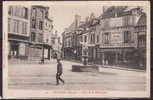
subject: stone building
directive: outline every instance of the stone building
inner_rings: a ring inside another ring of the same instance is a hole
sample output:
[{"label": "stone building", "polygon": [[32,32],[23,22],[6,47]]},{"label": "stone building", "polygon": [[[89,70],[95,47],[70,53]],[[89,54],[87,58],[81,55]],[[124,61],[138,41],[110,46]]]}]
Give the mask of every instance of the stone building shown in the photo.
[{"label": "stone building", "polygon": [[38,5],[34,5],[36,6],[32,6],[31,9],[30,28],[30,38],[31,44],[29,46],[29,59],[32,60],[50,59],[50,54],[52,47],[50,43],[50,39],[49,37],[51,36],[53,27],[52,22],[53,22],[52,20],[48,18],[48,13],[49,7],[40,6]]},{"label": "stone building", "polygon": [[62,44],[63,42],[62,49],[64,53],[64,58],[71,58],[73,54],[72,49],[72,33],[66,30],[62,33],[62,40],[63,40]]},{"label": "stone building", "polygon": [[99,50],[96,52],[98,53],[101,64],[106,64],[113,65],[124,64],[128,65],[133,64],[131,65],[136,65],[136,62],[133,62],[132,58],[134,58],[133,53],[133,49],[134,51],[137,47],[138,46],[137,43],[138,38],[136,33],[135,32],[135,27],[138,21],[138,20],[142,14],[141,9],[139,8],[128,9],[127,7],[114,7],[114,6],[109,8],[102,14],[101,19],[101,23],[100,21],[101,27],[100,38],[101,38],[99,42]]},{"label": "stone building", "polygon": [[74,20],[71,25],[67,28],[65,30],[62,34],[63,42],[62,49],[64,53],[64,57],[69,58],[78,59],[77,55],[78,56],[79,55],[77,51],[78,50],[80,49],[77,47],[81,47],[78,45],[78,39],[77,35],[78,35],[80,31],[77,29],[80,24],[81,16],[80,16],[76,14],[74,17]]},{"label": "stone building", "polygon": [[28,45],[29,41],[28,43],[30,32],[30,9],[28,7],[22,6],[9,6],[8,9],[8,28],[7,26],[8,30],[8,55],[9,59],[27,59],[28,57]]},{"label": "stone building", "polygon": [[137,49],[135,51],[136,53],[135,54],[136,58],[140,58],[139,59],[135,59],[133,60],[137,62],[141,65],[139,66],[145,66],[146,64],[146,32],[147,34],[146,27],[147,29],[146,24],[146,15],[144,12],[139,19],[136,25],[135,30],[135,31],[137,35],[138,43],[137,41],[138,45],[137,43]]}]

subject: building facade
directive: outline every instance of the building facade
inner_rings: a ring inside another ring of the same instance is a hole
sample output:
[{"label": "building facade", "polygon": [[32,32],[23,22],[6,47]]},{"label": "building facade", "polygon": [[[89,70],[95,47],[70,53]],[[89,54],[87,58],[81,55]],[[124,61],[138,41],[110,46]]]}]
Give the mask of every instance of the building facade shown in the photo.
[{"label": "building facade", "polygon": [[136,58],[133,55],[133,50],[134,50],[138,47],[137,42],[138,42],[137,35],[135,32],[135,27],[137,22],[141,15],[142,14],[140,9],[139,8],[129,9],[131,10],[126,10],[126,6],[124,9],[124,7],[118,8],[120,7],[113,7],[111,11],[112,12],[104,12],[103,16],[102,14],[101,25],[101,30],[100,37],[101,37],[99,45],[99,52],[101,64],[118,65],[124,64],[127,65],[137,65],[137,63],[132,60]]},{"label": "building facade", "polygon": [[147,29],[146,24],[146,15],[144,12],[139,19],[136,25],[135,30],[136,33],[138,37],[137,36],[138,41],[137,44],[138,42],[137,46],[138,46],[136,50],[134,51],[138,53],[135,53],[135,56],[140,59],[135,59],[137,63],[138,62],[140,65],[141,66],[145,66],[146,64],[146,44],[147,46],[146,41],[146,32],[147,34],[146,27]]},{"label": "building facade", "polygon": [[[143,66],[145,65],[146,47],[146,17],[144,12],[142,12],[142,9],[138,7],[116,6],[109,6],[111,7],[106,7],[103,12],[99,17],[95,17],[93,12],[88,18],[87,16],[86,20],[82,23],[80,22],[78,26],[74,27],[73,30],[68,28],[63,34],[63,48],[65,55],[69,57],[74,57],[77,61],[81,58],[82,62],[83,61],[85,56],[86,56],[89,63],[93,63],[105,65],[126,65],[137,66],[141,64]],[[142,56],[138,60],[140,61],[136,61],[137,55]],[[78,60],[77,57],[80,56]],[[73,22],[72,25],[74,24]]]},{"label": "building facade", "polygon": [[48,13],[49,7],[40,6],[36,5],[37,6],[32,6],[31,9],[30,28],[30,38],[31,44],[29,44],[29,59],[31,60],[35,59],[39,60],[44,59],[50,59],[52,46],[51,47],[50,40],[51,42],[50,38],[52,33],[53,26],[53,22],[52,20],[48,18]]},{"label": "building facade", "polygon": [[67,58],[75,59],[79,59],[81,57],[77,57],[80,55],[78,52],[79,49],[80,51],[79,46],[80,48],[78,41],[80,37],[78,39],[78,34],[80,34],[80,30],[79,32],[78,28],[80,24],[81,16],[80,16],[76,14],[74,17],[74,20],[71,25],[67,28],[65,30],[62,34],[63,43],[62,48],[62,49],[64,53],[64,57]]},{"label": "building facade", "polygon": [[23,59],[27,59],[28,57],[28,43],[30,32],[30,9],[28,7],[20,6],[9,6],[8,9],[8,55],[9,59],[16,58]]}]

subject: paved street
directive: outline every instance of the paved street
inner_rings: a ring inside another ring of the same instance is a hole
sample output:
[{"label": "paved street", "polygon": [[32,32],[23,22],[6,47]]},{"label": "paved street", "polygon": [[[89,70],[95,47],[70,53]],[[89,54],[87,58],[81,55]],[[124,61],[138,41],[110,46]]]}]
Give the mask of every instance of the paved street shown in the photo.
[{"label": "paved street", "polygon": [[14,89],[30,89],[41,90],[39,89],[45,90],[49,90],[54,89],[59,90],[57,89],[66,90],[110,90],[133,91],[137,91],[141,90],[141,91],[145,90],[146,80],[145,76],[145,72],[128,71],[124,70],[115,69],[107,68],[100,68],[100,72],[73,72],[71,71],[72,67],[72,64],[79,64],[77,63],[66,61],[62,61],[63,65],[63,68],[64,72],[62,77],[65,81],[65,85],[62,85],[56,86],[56,63],[57,65],[56,60],[54,60],[49,64],[43,64],[45,65],[39,64],[25,64],[23,65],[19,64],[9,65],[9,88]]}]

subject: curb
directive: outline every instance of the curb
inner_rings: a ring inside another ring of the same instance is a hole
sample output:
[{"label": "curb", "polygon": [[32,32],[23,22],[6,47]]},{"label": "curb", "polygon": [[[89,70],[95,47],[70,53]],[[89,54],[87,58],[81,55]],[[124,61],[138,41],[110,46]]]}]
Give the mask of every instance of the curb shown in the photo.
[{"label": "curb", "polygon": [[122,70],[130,71],[143,72],[147,72],[145,70],[135,69],[127,68],[115,67],[110,67],[97,65],[100,67],[105,68],[109,68]]}]

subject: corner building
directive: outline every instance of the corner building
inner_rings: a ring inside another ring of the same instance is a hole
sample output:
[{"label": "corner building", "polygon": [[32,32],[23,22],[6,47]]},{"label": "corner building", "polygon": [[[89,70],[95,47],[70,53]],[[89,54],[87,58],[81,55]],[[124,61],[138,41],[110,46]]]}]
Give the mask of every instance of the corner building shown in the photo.
[{"label": "corner building", "polygon": [[49,7],[47,7],[36,5],[37,6],[32,6],[31,9],[30,28],[30,38],[31,44],[29,46],[29,59],[32,60],[51,59],[50,58],[50,54],[52,47],[50,42],[50,38],[49,38],[51,35],[53,27],[52,22],[52,20],[48,18],[48,13]]},{"label": "corner building", "polygon": [[125,7],[111,7],[107,10],[106,10],[102,16],[100,24],[101,24],[101,33],[99,34],[101,38],[100,40],[101,40],[99,44],[99,50],[96,52],[98,53],[101,64],[106,65],[104,64],[115,65],[137,65],[137,64],[134,59],[137,59],[133,57],[134,53],[133,50],[137,49],[138,45],[138,37],[136,33],[135,32],[135,27],[142,14],[140,8],[137,8],[129,9]]}]

